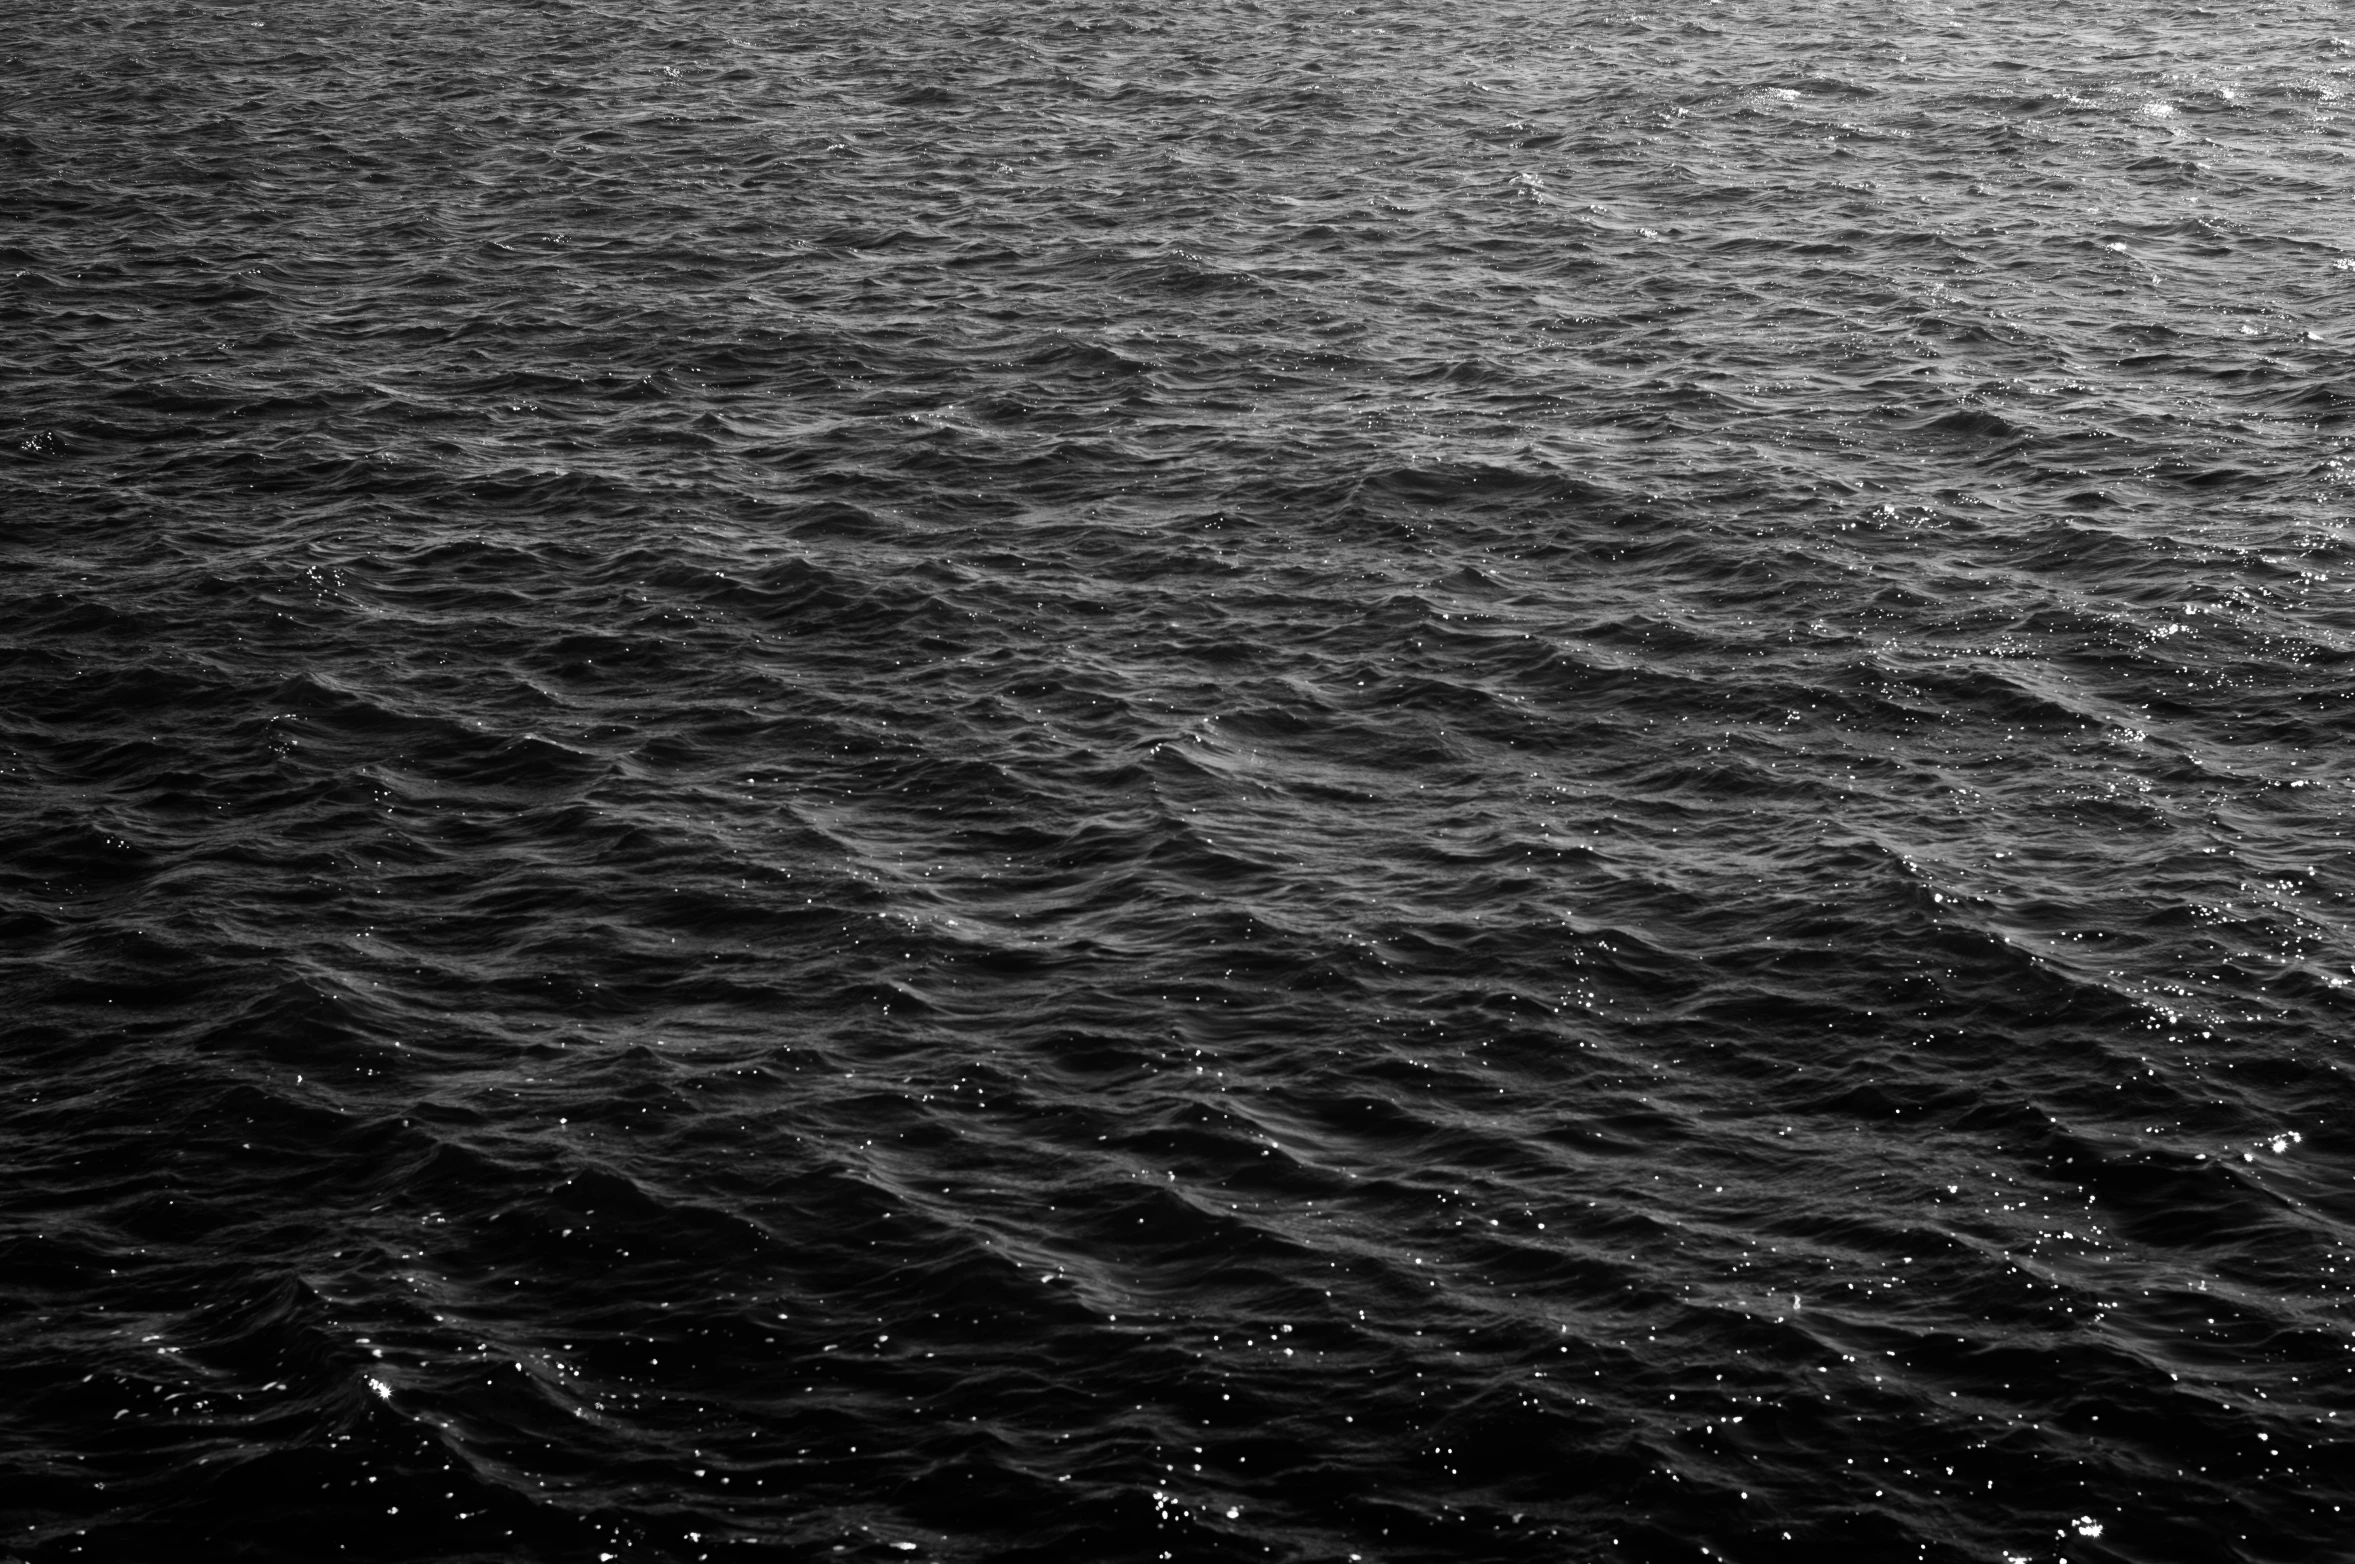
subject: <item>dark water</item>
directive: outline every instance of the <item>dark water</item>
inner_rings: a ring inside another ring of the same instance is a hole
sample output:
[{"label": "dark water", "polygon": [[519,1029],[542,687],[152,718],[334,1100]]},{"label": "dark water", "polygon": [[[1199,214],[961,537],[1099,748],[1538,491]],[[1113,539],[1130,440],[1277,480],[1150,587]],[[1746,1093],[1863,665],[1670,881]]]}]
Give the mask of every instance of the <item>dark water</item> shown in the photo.
[{"label": "dark water", "polygon": [[0,1021],[0,1555],[40,1560],[2344,1560],[2355,1558],[2355,1084],[2350,1083],[2355,495],[2355,21],[2338,5],[1993,4],[1033,3],[20,0],[0,12]]}]

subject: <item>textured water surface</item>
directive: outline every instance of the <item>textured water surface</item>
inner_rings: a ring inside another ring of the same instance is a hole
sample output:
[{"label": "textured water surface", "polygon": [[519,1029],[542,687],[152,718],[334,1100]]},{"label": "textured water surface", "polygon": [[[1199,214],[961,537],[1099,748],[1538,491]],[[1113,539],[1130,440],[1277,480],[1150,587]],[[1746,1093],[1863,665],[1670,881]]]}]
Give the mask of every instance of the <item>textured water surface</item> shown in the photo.
[{"label": "textured water surface", "polygon": [[2355,22],[2337,5],[1542,2],[567,0],[17,0],[0,17],[0,1540],[14,1559],[1247,1561],[2355,1559],[2351,763]]}]

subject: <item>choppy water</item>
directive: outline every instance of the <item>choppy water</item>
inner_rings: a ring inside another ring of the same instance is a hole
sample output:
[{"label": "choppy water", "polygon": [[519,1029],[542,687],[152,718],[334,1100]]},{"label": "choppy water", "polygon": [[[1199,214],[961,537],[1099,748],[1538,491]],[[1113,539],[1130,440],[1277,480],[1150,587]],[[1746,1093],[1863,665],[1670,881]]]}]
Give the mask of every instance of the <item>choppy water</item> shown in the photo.
[{"label": "choppy water", "polygon": [[2350,933],[2355,22],[2337,5],[1697,4],[1268,0],[1185,4],[24,0],[0,12],[0,938],[0,1547],[20,1559],[2173,1560],[2355,1559]]}]

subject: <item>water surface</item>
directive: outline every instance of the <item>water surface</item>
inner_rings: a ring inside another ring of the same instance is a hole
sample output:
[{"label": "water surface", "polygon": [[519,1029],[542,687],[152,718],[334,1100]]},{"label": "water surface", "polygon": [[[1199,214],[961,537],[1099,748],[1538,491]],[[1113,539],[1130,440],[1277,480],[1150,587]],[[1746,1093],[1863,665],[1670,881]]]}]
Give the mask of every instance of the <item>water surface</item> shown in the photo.
[{"label": "water surface", "polygon": [[2351,23],[2339,6],[1925,4],[909,3],[27,0],[0,14],[0,1182],[0,1545],[22,1559],[1826,1560],[2343,1560],[2349,1557],[2351,799]]}]

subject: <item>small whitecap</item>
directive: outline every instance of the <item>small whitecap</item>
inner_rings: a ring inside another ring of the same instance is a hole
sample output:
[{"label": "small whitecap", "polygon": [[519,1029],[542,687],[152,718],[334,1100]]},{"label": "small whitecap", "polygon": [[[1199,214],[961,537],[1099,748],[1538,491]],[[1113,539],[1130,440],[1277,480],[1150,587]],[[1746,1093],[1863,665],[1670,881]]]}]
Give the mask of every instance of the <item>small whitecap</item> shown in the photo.
[{"label": "small whitecap", "polygon": [[2140,105],[2139,112],[2145,115],[2156,118],[2172,115],[2174,111],[2173,105],[2160,101],[2151,101]]}]

